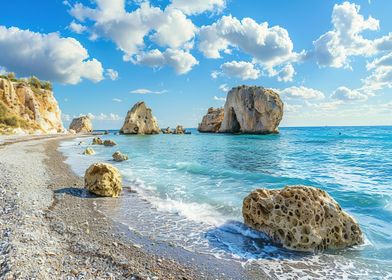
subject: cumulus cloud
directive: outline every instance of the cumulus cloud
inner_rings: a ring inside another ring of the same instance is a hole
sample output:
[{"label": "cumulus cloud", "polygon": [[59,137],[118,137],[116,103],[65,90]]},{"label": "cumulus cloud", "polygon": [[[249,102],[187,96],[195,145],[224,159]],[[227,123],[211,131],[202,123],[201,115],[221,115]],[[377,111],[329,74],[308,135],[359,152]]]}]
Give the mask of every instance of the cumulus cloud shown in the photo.
[{"label": "cumulus cloud", "polygon": [[221,84],[219,87],[220,90],[224,92],[228,92],[230,89],[227,84]]},{"label": "cumulus cloud", "polygon": [[278,91],[281,95],[286,96],[290,98],[310,99],[322,99],[326,96],[320,91],[312,88],[308,88],[303,86],[298,87],[296,86],[291,86],[293,87],[286,88],[282,90],[278,90]]},{"label": "cumulus cloud", "polygon": [[57,33],[43,34],[21,29],[14,27],[8,28],[4,26],[0,26],[0,63],[10,71],[16,72],[19,76],[26,76],[35,75],[42,79],[68,84],[77,84],[83,79],[87,79],[97,83],[103,79],[103,68],[101,63],[94,58],[90,59],[88,52],[75,38],[63,38]]},{"label": "cumulus cloud", "polygon": [[117,98],[113,98],[112,101],[115,102],[121,103],[122,101],[122,99]]},{"label": "cumulus cloud", "polygon": [[224,63],[220,66],[221,72],[214,72],[211,74],[213,78],[215,78],[221,75],[227,76],[228,77],[239,78],[243,80],[254,79],[255,79],[259,78],[260,74],[260,70],[255,68],[255,65],[249,62],[241,61],[230,61],[232,62],[228,62]]},{"label": "cumulus cloud", "polygon": [[167,90],[157,91],[155,91],[147,89],[137,89],[130,91],[130,93],[137,94],[162,94],[167,92]]},{"label": "cumulus cloud", "polygon": [[175,72],[178,74],[184,74],[190,71],[194,66],[198,64],[198,60],[188,52],[181,50],[167,49],[163,52],[157,49],[149,51],[140,53],[135,56],[134,63],[139,64],[146,65],[155,68],[161,68],[166,65],[169,65],[174,68]]},{"label": "cumulus cloud", "polygon": [[226,2],[225,0],[191,0],[193,1],[185,0],[173,0],[171,6],[173,8],[180,10],[184,13],[188,15],[193,15],[202,13],[207,11],[214,12],[220,12],[225,8]]},{"label": "cumulus cloud", "polygon": [[221,97],[215,96],[214,95],[213,100],[218,101],[226,101],[226,98],[225,97]]},{"label": "cumulus cloud", "polygon": [[318,103],[314,103],[306,102],[306,105],[311,108],[318,111],[332,111],[338,108],[344,102],[341,100],[338,100],[334,101],[330,101]]},{"label": "cumulus cloud", "polygon": [[221,51],[226,52],[233,48],[237,48],[250,55],[252,55],[255,61],[261,64],[269,67],[273,67],[282,63],[299,59],[301,56],[293,51],[293,44],[286,29],[278,26],[269,27],[268,23],[266,22],[260,24],[250,18],[244,18],[241,21],[230,15],[223,17],[213,24],[201,27],[199,33],[199,49],[207,58],[221,58]]},{"label": "cumulus cloud", "polygon": [[107,113],[109,114],[102,113],[95,115],[91,113],[88,113],[87,116],[89,116],[91,120],[109,121],[117,121],[122,119],[118,114],[112,113]]},{"label": "cumulus cloud", "polygon": [[389,33],[389,34],[380,38],[374,40],[374,48],[378,51],[392,51],[392,33]]},{"label": "cumulus cloud", "polygon": [[288,64],[285,66],[280,70],[276,73],[278,81],[289,82],[289,81],[293,81],[293,78],[295,74],[296,73],[294,67],[291,65],[293,64]]},{"label": "cumulus cloud", "polygon": [[70,30],[78,34],[80,34],[84,33],[87,29],[88,28],[80,24],[75,22],[76,21],[72,21],[68,27]]},{"label": "cumulus cloud", "polygon": [[350,101],[367,100],[367,96],[361,93],[357,90],[350,89],[346,87],[342,86],[336,89],[331,96],[332,98],[344,101]]},{"label": "cumulus cloud", "polygon": [[115,80],[117,80],[119,75],[118,72],[112,69],[106,69],[105,74],[108,78],[114,81]]},{"label": "cumulus cloud", "polygon": [[[349,67],[349,56],[368,56],[374,54],[373,41],[366,39],[362,36],[362,32],[369,30],[373,31],[379,29],[379,21],[370,16],[366,19],[359,13],[360,9],[360,6],[349,2],[345,2],[341,4],[335,4],[332,15],[333,30],[329,31],[321,36],[315,41],[313,42],[315,49],[314,53],[318,64],[321,66],[328,66],[337,68],[344,67]],[[380,41],[380,47],[382,44]]]}]

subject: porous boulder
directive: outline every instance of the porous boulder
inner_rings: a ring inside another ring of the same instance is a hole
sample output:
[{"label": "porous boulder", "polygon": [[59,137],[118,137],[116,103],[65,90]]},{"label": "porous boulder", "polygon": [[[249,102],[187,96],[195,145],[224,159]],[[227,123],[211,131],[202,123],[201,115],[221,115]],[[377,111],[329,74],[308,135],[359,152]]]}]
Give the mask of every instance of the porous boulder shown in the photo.
[{"label": "porous boulder", "polygon": [[186,131],[185,130],[182,125],[177,125],[174,131],[173,130],[173,134],[185,134]]},{"label": "porous boulder", "polygon": [[90,147],[86,148],[86,149],[83,153],[83,155],[94,155],[95,153],[95,151],[91,148]]},{"label": "porous boulder", "polygon": [[118,169],[109,164],[103,163],[94,163],[86,170],[84,179],[85,183],[85,187],[91,192],[99,196],[110,197],[118,197],[122,190],[122,179],[120,173]]},{"label": "porous boulder", "polygon": [[126,134],[160,134],[160,129],[157,122],[156,118],[152,114],[151,108],[148,108],[144,102],[139,102],[134,105],[132,109],[128,112],[123,125],[119,133]]},{"label": "porous boulder", "polygon": [[77,133],[89,133],[93,131],[91,120],[88,116],[80,116],[82,117],[74,118],[72,121],[69,127],[69,130],[73,130]]},{"label": "porous boulder", "polygon": [[128,160],[128,156],[124,154],[123,155],[120,151],[116,151],[112,156],[114,161],[120,162],[123,161]]},{"label": "porous boulder", "polygon": [[104,146],[113,146],[117,145],[116,142],[112,141],[114,140],[107,139],[109,140],[104,140],[103,143]]},{"label": "porous boulder", "polygon": [[226,133],[264,134],[274,133],[278,133],[278,126],[283,116],[283,103],[277,93],[270,89],[266,89],[262,87],[254,86],[240,86],[234,88],[229,91],[224,108],[224,117],[219,132]]},{"label": "porous boulder", "polygon": [[213,107],[209,108],[207,113],[203,118],[201,123],[199,124],[198,129],[199,132],[218,132],[221,126],[222,122],[224,118],[224,109],[222,108],[211,108]]},{"label": "porous boulder", "polygon": [[363,243],[363,236],[359,225],[354,218],[345,212],[334,199],[321,189],[305,186],[287,186],[280,190],[258,189],[252,192],[244,199],[242,211],[245,224],[256,230],[263,232],[269,236],[276,242],[282,245],[286,248],[299,251],[308,251],[312,252],[328,249],[338,249]]},{"label": "porous boulder", "polygon": [[99,137],[94,137],[92,141],[92,145],[103,145],[103,140]]}]

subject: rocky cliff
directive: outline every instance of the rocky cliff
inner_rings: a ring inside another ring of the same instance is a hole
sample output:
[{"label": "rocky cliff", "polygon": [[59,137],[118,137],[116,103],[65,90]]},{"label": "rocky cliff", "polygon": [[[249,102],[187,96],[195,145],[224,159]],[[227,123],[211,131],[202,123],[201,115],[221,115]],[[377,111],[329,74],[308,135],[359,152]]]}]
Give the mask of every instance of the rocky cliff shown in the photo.
[{"label": "rocky cliff", "polygon": [[161,130],[158,125],[156,118],[152,114],[151,108],[148,108],[144,102],[137,102],[127,114],[123,125],[119,133],[128,134],[159,134]]},{"label": "rocky cliff", "polygon": [[89,133],[93,131],[93,127],[90,119],[89,116],[79,116],[81,117],[74,118],[71,123],[69,127],[70,132],[72,130],[76,132],[74,133]]},{"label": "rocky cliff", "polygon": [[0,134],[7,133],[7,134],[20,132],[31,133],[58,133],[64,130],[61,118],[61,112],[57,102],[53,95],[50,84],[46,82],[42,83],[37,78],[32,78],[28,80],[16,79],[13,77],[0,76]]},{"label": "rocky cliff", "polygon": [[211,108],[213,107],[209,108],[207,113],[203,118],[201,123],[199,124],[198,129],[199,132],[218,132],[221,126],[221,124],[224,118],[224,109],[222,108]]},{"label": "rocky cliff", "polygon": [[271,90],[255,86],[241,86],[233,88],[229,91],[224,108],[224,117],[219,132],[228,133],[240,133],[259,134],[278,133],[278,126],[283,116],[283,103],[278,94]]}]

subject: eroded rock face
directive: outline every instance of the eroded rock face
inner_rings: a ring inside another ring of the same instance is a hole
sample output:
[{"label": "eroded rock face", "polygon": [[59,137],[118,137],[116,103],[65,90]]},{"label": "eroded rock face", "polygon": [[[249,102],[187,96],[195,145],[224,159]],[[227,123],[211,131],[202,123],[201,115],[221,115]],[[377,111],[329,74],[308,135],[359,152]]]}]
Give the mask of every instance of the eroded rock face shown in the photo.
[{"label": "eroded rock face", "polygon": [[124,154],[123,155],[120,151],[116,151],[112,156],[114,160],[115,161],[119,162],[123,161],[128,160],[128,156]]},{"label": "eroded rock face", "polygon": [[91,192],[97,195],[107,197],[118,197],[122,190],[122,179],[118,169],[109,164],[103,163],[95,163],[88,168],[85,173],[85,187]]},{"label": "eroded rock face", "polygon": [[120,133],[127,134],[159,134],[160,130],[156,118],[152,114],[151,108],[148,108],[144,102],[137,102],[133,107],[127,114],[123,126],[120,131]]},{"label": "eroded rock face", "polygon": [[114,141],[109,139],[110,140],[105,140],[103,143],[104,146],[113,146],[117,145]]},{"label": "eroded rock face", "polygon": [[91,148],[90,147],[86,148],[86,150],[82,153],[85,155],[94,155],[95,153],[95,151]]},{"label": "eroded rock face", "polygon": [[80,116],[82,117],[74,118],[72,121],[69,127],[70,130],[74,130],[77,133],[89,133],[93,131],[91,120],[88,116]]},{"label": "eroded rock face", "polygon": [[255,229],[265,233],[278,243],[282,244],[285,248],[301,251],[316,251],[328,249],[338,249],[363,243],[363,238],[361,230],[355,219],[341,209],[337,202],[324,191],[316,188],[305,186],[287,186],[283,189],[277,190],[257,189],[249,194],[244,200],[242,210],[245,224]]},{"label": "eroded rock face", "polygon": [[198,129],[199,132],[218,132],[221,126],[222,122],[224,118],[224,109],[222,108],[211,108],[213,107],[209,108],[207,113],[203,118],[201,123],[199,124]]},{"label": "eroded rock face", "polygon": [[5,78],[0,78],[0,111],[5,110],[7,115],[16,121],[10,122],[0,123],[1,128],[0,131],[8,129],[19,128],[27,133],[32,133],[36,132],[43,133],[56,133],[63,132],[64,129],[61,118],[61,112],[52,91],[46,89],[34,87],[25,82],[14,82]]},{"label": "eroded rock face", "polygon": [[224,117],[219,132],[228,133],[240,133],[259,134],[278,133],[278,126],[283,116],[283,103],[278,94],[271,90],[261,87],[251,86],[240,86],[234,88],[229,91],[224,108]]}]

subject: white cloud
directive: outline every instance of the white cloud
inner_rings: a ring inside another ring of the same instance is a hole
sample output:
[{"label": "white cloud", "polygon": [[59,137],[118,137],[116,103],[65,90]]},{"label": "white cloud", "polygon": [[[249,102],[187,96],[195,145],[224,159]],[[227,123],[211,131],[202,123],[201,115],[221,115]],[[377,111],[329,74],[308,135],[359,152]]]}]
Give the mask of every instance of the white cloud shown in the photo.
[{"label": "white cloud", "polygon": [[[107,114],[103,113],[101,113],[97,115],[91,114],[93,113],[88,113],[87,116],[92,120],[109,121],[117,121],[122,119],[118,114],[112,113]],[[82,115],[83,114],[79,115],[82,116]]]},{"label": "white cloud", "polygon": [[392,51],[392,33],[389,33],[389,34],[380,38],[374,40],[374,46],[377,51]]},{"label": "white cloud", "polygon": [[183,12],[188,15],[193,15],[202,13],[207,11],[214,12],[220,12],[225,8],[226,2],[225,0],[191,0],[193,1],[185,0],[173,0],[171,6],[173,8],[181,10]]},{"label": "white cloud", "polygon": [[218,101],[226,101],[226,98],[224,97],[219,97],[215,96],[214,95],[213,100]]},{"label": "white cloud", "polygon": [[189,72],[194,66],[198,64],[198,62],[195,57],[194,57],[188,52],[181,50],[166,49],[163,53],[159,49],[155,49],[150,51],[141,53],[136,55],[135,58],[134,63],[148,66],[156,68],[160,68],[166,65],[169,65],[174,68],[175,72],[178,74],[184,74]]},{"label": "white cloud", "polygon": [[118,72],[112,69],[106,69],[105,74],[109,79],[113,80],[113,81],[118,79],[119,75]]},{"label": "white cloud", "polygon": [[338,100],[334,101],[330,101],[318,103],[310,103],[306,101],[306,105],[309,107],[314,109],[318,111],[332,111],[338,108],[339,106],[339,105],[343,104],[343,101],[341,100]]},{"label": "white cloud", "polygon": [[291,104],[285,103],[284,106],[284,110],[289,113],[295,113],[299,112],[299,110],[304,106],[297,104]]},{"label": "white cloud", "polygon": [[224,92],[228,92],[230,89],[227,84],[221,84],[219,87],[220,90]]},{"label": "white cloud", "polygon": [[123,101],[121,99],[117,98],[113,98],[112,101],[115,102],[121,103]]},{"label": "white cloud", "polygon": [[278,26],[269,27],[267,22],[259,24],[251,18],[245,18],[240,21],[236,17],[231,16],[224,16],[216,22],[210,25],[201,27],[199,33],[199,48],[207,58],[220,58],[222,51],[226,52],[232,47],[237,48],[252,56],[256,62],[268,67],[273,67],[282,63],[295,60],[300,59],[301,55],[293,52],[293,44],[286,29]]},{"label": "white cloud", "polygon": [[75,22],[76,21],[72,21],[68,27],[70,30],[78,34],[80,34],[84,33],[87,29],[88,28],[80,24]]},{"label": "white cloud", "polygon": [[296,73],[292,64],[287,64],[287,65],[283,67],[280,71],[277,72],[278,81],[289,82],[289,81],[293,81],[293,78],[295,74]]},{"label": "white cloud", "polygon": [[379,30],[379,21],[370,16],[367,20],[359,13],[360,9],[359,5],[353,4],[345,1],[343,4],[335,4],[332,15],[333,30],[329,31],[321,36],[315,41],[313,42],[315,49],[315,54],[317,62],[320,66],[328,66],[337,68],[344,67],[349,67],[349,56],[368,56],[374,54],[373,41],[364,38],[361,34],[363,31],[370,30]]},{"label": "white cloud", "polygon": [[282,95],[291,98],[310,99],[322,99],[326,96],[320,91],[312,88],[308,88],[303,86],[298,87],[296,86],[291,86],[293,87],[286,88],[277,92]]},{"label": "white cloud", "polygon": [[137,89],[130,91],[130,93],[137,94],[162,94],[167,92],[167,90],[157,91],[155,91],[147,89]]},{"label": "white cloud", "polygon": [[255,79],[259,78],[260,74],[260,70],[256,69],[254,65],[254,64],[248,62],[242,61],[230,61],[232,62],[227,62],[223,64],[220,66],[221,70],[221,72],[216,74],[216,76],[220,75],[224,75],[228,77],[233,77],[243,79],[241,80]]},{"label": "white cloud", "polygon": [[357,90],[353,90],[343,86],[341,86],[335,90],[331,96],[332,98],[344,101],[351,101],[366,100],[367,98],[367,96],[361,93]]},{"label": "white cloud", "polygon": [[103,68],[101,63],[95,59],[90,59],[87,51],[75,38],[63,38],[57,33],[43,34],[21,29],[14,27],[7,28],[4,26],[0,26],[0,63],[10,71],[16,72],[19,76],[27,76],[34,75],[42,79],[68,84],[77,84],[83,79],[87,79],[97,83],[103,79]]}]

